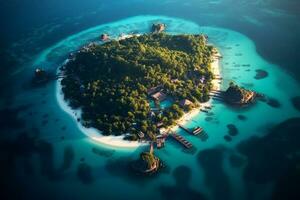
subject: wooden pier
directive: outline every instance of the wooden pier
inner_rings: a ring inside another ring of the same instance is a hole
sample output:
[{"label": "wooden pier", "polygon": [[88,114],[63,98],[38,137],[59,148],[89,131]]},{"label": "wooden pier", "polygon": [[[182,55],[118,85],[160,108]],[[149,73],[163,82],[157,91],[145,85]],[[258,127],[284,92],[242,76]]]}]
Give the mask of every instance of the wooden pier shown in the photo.
[{"label": "wooden pier", "polygon": [[170,132],[169,135],[184,146],[185,148],[189,149],[193,147],[193,145],[188,141],[184,138],[178,134],[174,132]]},{"label": "wooden pier", "polygon": [[193,135],[197,135],[203,131],[204,130],[200,127],[195,127],[193,131],[179,124],[178,125],[179,127],[188,133]]},{"label": "wooden pier", "polygon": [[193,131],[183,126],[178,124],[179,127],[188,133],[193,135],[195,136],[199,136],[202,141],[206,141],[208,138],[208,134],[202,129],[204,128],[199,127],[195,127],[193,130]]},{"label": "wooden pier", "polygon": [[208,113],[209,111],[205,109],[200,108],[202,109],[199,110],[202,112]]},{"label": "wooden pier", "polygon": [[192,131],[193,135],[197,135],[201,133],[203,130],[204,129],[200,127],[196,127],[195,129],[194,127],[193,133]]},{"label": "wooden pier", "polygon": [[213,90],[209,93],[209,95],[213,100],[224,101],[224,92],[223,91]]}]

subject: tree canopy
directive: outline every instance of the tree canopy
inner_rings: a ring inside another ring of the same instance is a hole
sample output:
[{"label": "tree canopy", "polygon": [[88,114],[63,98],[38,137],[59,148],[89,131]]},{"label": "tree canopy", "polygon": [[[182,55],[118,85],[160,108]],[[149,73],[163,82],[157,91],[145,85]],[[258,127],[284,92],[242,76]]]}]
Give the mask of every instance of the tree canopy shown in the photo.
[{"label": "tree canopy", "polygon": [[[182,116],[185,108],[179,105],[179,102],[184,99],[189,99],[192,103],[207,101],[213,75],[210,69],[210,64],[212,61],[213,47],[206,44],[206,38],[202,35],[171,35],[163,33],[157,34],[146,34],[121,40],[112,40],[103,44],[91,44],[79,50],[74,56],[62,69],[65,75],[61,83],[63,87],[63,91],[65,98],[70,102],[70,106],[74,108],[82,108],[81,122],[86,126],[92,126],[104,132],[102,133],[108,135],[113,134],[118,135],[126,133],[130,133],[135,136],[141,131],[144,132],[149,139],[154,139],[158,131],[157,123],[162,123],[165,127],[173,124],[175,120]],[[173,105],[170,107],[155,113],[152,112],[149,102],[151,98],[147,91],[151,88],[159,86],[159,90],[172,99]]]}]

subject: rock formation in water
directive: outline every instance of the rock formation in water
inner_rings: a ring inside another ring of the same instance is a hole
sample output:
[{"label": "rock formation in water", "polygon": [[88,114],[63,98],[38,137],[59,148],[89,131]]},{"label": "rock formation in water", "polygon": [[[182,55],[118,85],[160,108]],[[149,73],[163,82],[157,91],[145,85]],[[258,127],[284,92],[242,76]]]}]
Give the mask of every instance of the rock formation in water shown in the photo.
[{"label": "rock formation in water", "polygon": [[166,25],[161,23],[157,23],[159,24],[153,24],[152,27],[152,32],[155,33],[160,33],[164,31],[166,27]]},{"label": "rock formation in water", "polygon": [[151,174],[155,172],[159,169],[160,165],[160,161],[158,157],[157,157],[151,152],[143,152],[140,154],[140,158],[133,164],[133,168],[137,171],[144,174]]},{"label": "rock formation in water", "polygon": [[224,93],[224,100],[230,104],[239,105],[245,105],[253,102],[256,96],[256,93],[252,91],[244,89],[245,88],[240,87],[232,82],[231,82],[229,87]]}]

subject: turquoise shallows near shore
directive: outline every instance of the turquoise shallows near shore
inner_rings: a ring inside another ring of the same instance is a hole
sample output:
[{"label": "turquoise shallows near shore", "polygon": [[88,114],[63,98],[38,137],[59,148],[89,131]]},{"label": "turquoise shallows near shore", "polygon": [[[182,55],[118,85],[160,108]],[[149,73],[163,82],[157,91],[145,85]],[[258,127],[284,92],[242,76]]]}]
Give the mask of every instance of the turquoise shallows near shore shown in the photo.
[{"label": "turquoise shallows near shore", "polygon": [[[104,32],[116,37],[120,34],[134,32],[143,33],[148,32],[153,22],[161,22],[167,24],[167,33],[186,33],[190,34],[201,33],[207,34],[210,42],[218,48],[223,57],[221,61],[221,73],[224,80],[222,84],[223,90],[231,80],[241,85],[278,100],[282,106],[274,108],[261,101],[247,109],[233,109],[220,102],[214,101],[210,116],[212,120],[205,120],[209,115],[201,113],[193,118],[186,126],[193,127],[197,125],[203,127],[210,137],[204,142],[182,131],[178,132],[183,135],[197,148],[197,152],[218,145],[222,145],[233,149],[237,143],[255,135],[259,136],[265,134],[268,124],[272,125],[291,117],[299,116],[299,112],[295,110],[290,102],[290,98],[299,95],[299,84],[288,74],[277,66],[265,61],[256,51],[254,42],[242,34],[231,30],[214,27],[203,27],[193,22],[181,19],[161,16],[138,16],[98,26],[71,36],[42,52],[35,60],[33,67],[42,66],[51,69],[56,69],[67,57],[70,52],[76,50],[83,45],[98,38],[100,34]],[[71,145],[80,152],[76,156],[76,160],[83,156],[95,170],[100,168],[98,166],[107,164],[107,158],[91,154],[91,147],[96,145],[100,148],[108,148],[116,150],[111,160],[126,156],[137,156],[140,151],[129,149],[119,149],[98,143],[86,137],[78,128],[75,121],[64,112],[57,103],[55,92],[55,82],[40,91],[31,91],[21,95],[20,98],[26,98],[25,102],[38,103],[36,110],[50,113],[60,120],[60,125],[50,122],[46,128],[40,125],[40,118],[34,117],[30,120],[37,122],[43,131],[41,138],[50,139],[60,137],[62,133],[61,126],[67,125],[66,141],[62,141],[58,139],[53,141],[58,152],[62,152],[65,145]],[[127,180],[111,176],[108,171],[103,170],[97,182],[89,187],[89,193],[97,193],[100,188],[112,188],[104,191],[101,195],[116,198],[126,194],[126,197],[144,198],[145,193],[148,199],[160,198],[156,190],[160,184],[173,185],[174,181],[171,176],[161,175],[154,181],[148,183],[147,187],[141,188]],[[200,191],[209,196],[210,192],[205,185],[203,172],[197,161],[197,154],[188,154],[182,151],[182,147],[172,142],[167,142],[166,147],[162,150],[154,153],[173,169],[181,165],[189,166],[193,174],[190,184],[195,190]],[[244,184],[242,180],[241,171],[231,168],[226,158],[223,164],[224,171],[229,174],[229,184],[236,189],[232,193],[232,199],[242,199],[244,194]],[[223,137],[227,134],[227,124],[235,124],[240,133],[230,142],[226,142]],[[253,79],[258,68],[268,72],[268,77],[260,80]],[[45,89],[48,95],[47,103],[41,105],[37,92],[45,92]],[[239,114],[248,117],[245,121],[236,119]],[[110,193],[114,188],[118,188],[118,194]],[[62,156],[57,156],[56,161],[58,165]],[[69,188],[65,183],[61,190]],[[136,191],[131,196],[128,191]]]}]

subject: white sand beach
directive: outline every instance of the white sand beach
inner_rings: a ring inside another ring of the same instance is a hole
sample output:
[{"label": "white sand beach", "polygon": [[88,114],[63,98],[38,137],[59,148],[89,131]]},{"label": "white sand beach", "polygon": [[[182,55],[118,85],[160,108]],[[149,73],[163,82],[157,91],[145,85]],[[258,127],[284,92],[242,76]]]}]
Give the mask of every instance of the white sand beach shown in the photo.
[{"label": "white sand beach", "polygon": [[[221,77],[220,70],[220,65],[219,67],[220,62],[219,61],[221,57],[221,55],[218,51],[213,57],[213,61],[211,64],[211,69],[213,73],[215,78],[218,78],[212,80],[213,88],[215,90],[220,90],[221,86],[221,83],[219,79],[217,79]],[[189,121],[194,117],[199,114],[201,108],[209,106],[211,106],[212,102],[212,99],[208,100],[210,101],[204,103],[200,103],[200,106],[193,109],[189,112],[184,114],[181,118],[177,120],[176,124],[177,124],[183,125]],[[178,125],[176,125],[174,126],[169,128],[169,130],[174,131],[178,128]],[[162,132],[164,132],[163,130]]]},{"label": "white sand beach", "polygon": [[77,118],[80,118],[81,114],[81,110],[79,109],[75,110],[71,108],[68,104],[68,102],[64,100],[61,83],[59,82],[62,80],[58,80],[56,86],[56,96],[58,104],[61,108],[63,110],[71,116],[77,125],[80,130],[80,131],[93,140],[102,144],[107,145],[113,147],[126,148],[130,148],[134,149],[142,145],[146,145],[148,143],[142,143],[135,141],[131,141],[123,140],[124,136],[106,136],[102,135],[100,131],[94,128],[88,128],[84,127],[81,123],[77,121]]}]

